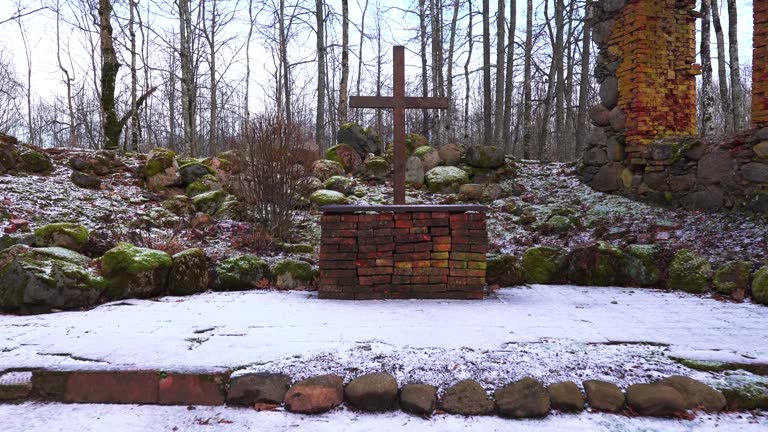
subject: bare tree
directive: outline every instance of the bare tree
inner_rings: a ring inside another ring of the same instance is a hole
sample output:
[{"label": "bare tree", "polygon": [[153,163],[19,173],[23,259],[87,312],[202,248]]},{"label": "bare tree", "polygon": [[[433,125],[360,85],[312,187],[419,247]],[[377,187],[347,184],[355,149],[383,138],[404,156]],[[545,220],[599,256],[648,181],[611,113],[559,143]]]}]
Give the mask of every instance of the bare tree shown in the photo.
[{"label": "bare tree", "polygon": [[576,155],[580,154],[583,150],[585,146],[586,129],[588,125],[587,120],[587,113],[589,98],[589,93],[590,81],[589,74],[591,42],[591,26],[592,18],[591,14],[592,0],[586,0],[586,9],[582,32],[581,65],[579,91],[579,98],[577,111],[576,128]]},{"label": "bare tree", "polygon": [[729,44],[730,75],[731,81],[731,91],[733,115],[734,132],[742,130],[746,122],[743,111],[743,98],[738,47],[738,32],[737,27],[738,25],[736,0],[727,0],[728,8],[729,24],[728,28]]},{"label": "bare tree", "polygon": [[99,16],[102,63],[101,68],[101,103],[104,120],[103,126],[105,139],[104,149],[117,149],[120,135],[120,129],[115,104],[115,85],[118,71],[120,67],[114,46],[113,37],[113,29],[111,23],[111,17],[113,9],[110,0],[99,0]]},{"label": "bare tree", "polygon": [[492,120],[492,108],[490,58],[491,56],[490,31],[490,11],[489,0],[482,1],[483,55],[483,142],[486,146],[490,145],[493,137]]},{"label": "bare tree", "polygon": [[516,20],[516,0],[510,0],[509,26],[507,46],[506,71],[504,94],[503,132],[502,137],[503,145],[508,153],[511,149],[511,138],[510,140],[511,128],[512,105],[513,93],[514,61]]},{"label": "bare tree", "polygon": [[711,0],[702,0],[701,7],[701,37],[700,52],[702,68],[702,76],[700,104],[701,118],[700,134],[703,136],[712,136],[714,133],[714,123],[713,118],[714,102],[712,68],[710,44],[711,44],[711,28],[710,24],[711,16]]},{"label": "bare tree", "polygon": [[533,0],[527,0],[526,23],[526,34],[524,54],[524,72],[523,85],[524,91],[523,104],[524,138],[523,136],[524,157],[529,160],[533,155],[533,130],[532,107],[532,90],[531,75],[533,42]]},{"label": "bare tree", "polygon": [[322,150],[325,137],[325,114],[326,66],[325,24],[324,2],[321,0],[316,0],[316,38],[318,70],[317,71],[317,104],[315,122],[315,141]]},{"label": "bare tree", "polygon": [[349,11],[348,0],[342,0],[342,40],[341,63],[341,78],[339,90],[339,95],[338,120],[340,125],[348,121],[348,86],[349,64]]},{"label": "bare tree", "polygon": [[505,77],[504,73],[505,67],[505,4],[506,0],[498,0],[496,23],[497,24],[496,33],[496,67],[494,125],[493,144],[502,146],[503,133],[504,95]]},{"label": "bare tree", "polygon": [[713,25],[715,30],[717,45],[718,69],[720,96],[721,107],[726,128],[725,132],[730,133],[735,130],[734,119],[731,109],[731,100],[729,96],[728,85],[728,78],[726,72],[726,67],[724,41],[723,32],[720,19],[719,8],[717,0],[711,0],[711,6]]}]

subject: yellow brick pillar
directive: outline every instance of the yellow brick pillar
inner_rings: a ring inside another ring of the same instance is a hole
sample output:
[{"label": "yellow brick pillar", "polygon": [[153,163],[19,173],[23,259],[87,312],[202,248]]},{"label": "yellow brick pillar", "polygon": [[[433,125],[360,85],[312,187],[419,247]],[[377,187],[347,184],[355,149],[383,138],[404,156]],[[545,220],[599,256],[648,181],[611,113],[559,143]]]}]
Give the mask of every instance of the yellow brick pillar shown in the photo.
[{"label": "yellow brick pillar", "polygon": [[625,114],[624,131],[627,161],[642,164],[645,146],[657,139],[670,136],[687,136],[696,134],[696,78],[701,66],[693,64],[695,60],[695,15],[692,10],[696,0],[630,0],[620,12],[610,40],[610,49],[618,51],[621,62],[616,73],[619,84],[618,106]]}]

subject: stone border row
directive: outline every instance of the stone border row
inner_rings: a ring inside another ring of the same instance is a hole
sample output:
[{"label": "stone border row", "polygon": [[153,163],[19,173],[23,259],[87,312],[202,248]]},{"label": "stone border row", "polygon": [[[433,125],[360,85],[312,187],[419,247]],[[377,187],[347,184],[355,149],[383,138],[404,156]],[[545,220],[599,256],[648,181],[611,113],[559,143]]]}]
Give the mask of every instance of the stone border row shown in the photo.
[{"label": "stone border row", "polygon": [[394,375],[386,372],[371,373],[357,377],[344,386],[342,377],[335,375],[319,375],[295,382],[289,375],[270,373],[250,373],[231,377],[229,373],[169,373],[154,371],[60,371],[36,370],[31,373],[31,381],[0,384],[0,402],[32,400],[71,403],[95,403],[216,406],[223,405],[250,407],[260,410],[274,409],[282,405],[288,413],[319,414],[332,410],[345,402],[352,409],[364,412],[384,412],[398,409],[411,414],[427,417],[437,412],[462,415],[496,415],[509,418],[539,418],[547,416],[551,410],[566,412],[581,412],[588,407],[595,411],[645,416],[686,418],[688,410],[701,410],[713,413],[728,410],[768,409],[768,404],[747,407],[737,396],[723,393],[705,384],[684,376],[672,376],[654,383],[630,385],[624,392],[616,385],[607,381],[589,380],[583,382],[584,395],[576,383],[565,381],[544,386],[539,380],[527,377],[495,390],[491,397],[478,381],[467,379],[448,387],[438,399],[438,387],[413,382],[399,387]]}]

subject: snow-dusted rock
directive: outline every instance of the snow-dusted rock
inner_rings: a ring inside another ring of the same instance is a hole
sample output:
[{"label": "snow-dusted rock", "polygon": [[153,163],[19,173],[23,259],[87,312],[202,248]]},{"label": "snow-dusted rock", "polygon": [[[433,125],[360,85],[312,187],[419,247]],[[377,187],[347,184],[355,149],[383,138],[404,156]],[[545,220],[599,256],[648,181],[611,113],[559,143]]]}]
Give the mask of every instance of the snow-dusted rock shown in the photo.
[{"label": "snow-dusted rock", "polygon": [[587,380],[582,383],[586,393],[587,401],[591,408],[595,410],[613,413],[619,412],[624,409],[625,397],[621,390],[615,384],[604,381],[596,380]]},{"label": "snow-dusted rock", "polygon": [[149,154],[144,169],[144,176],[148,188],[153,189],[158,189],[173,185],[178,184],[180,177],[178,171],[178,165],[175,158],[175,153],[169,149],[159,148],[155,148]]},{"label": "snow-dusted rock", "polygon": [[526,377],[520,380],[495,391],[494,397],[497,411],[502,417],[519,418],[537,418],[544,417],[549,413],[550,405],[550,399],[546,389],[538,380],[530,377]]},{"label": "snow-dusted rock", "polygon": [[106,293],[110,299],[132,298],[145,298],[160,295],[166,291],[167,277],[172,264],[171,258],[166,252],[134,246],[128,243],[120,243],[115,247],[107,251],[101,259],[102,274],[107,281],[108,287]]},{"label": "snow-dusted rock", "polygon": [[683,413],[686,409],[686,401],[682,394],[675,388],[660,384],[634,384],[627,388],[626,395],[627,405],[639,414],[645,416],[666,417],[670,417],[677,413]]},{"label": "snow-dusted rock", "polygon": [[494,403],[488,396],[486,392],[478,382],[470,379],[465,379],[447,388],[440,403],[440,408],[448,413],[464,415],[487,415],[492,413],[494,409]]},{"label": "snow-dusted rock", "polygon": [[564,381],[551,384],[546,388],[550,398],[551,408],[563,412],[577,412],[583,410],[585,404],[583,396],[577,385],[571,381]]},{"label": "snow-dusted rock", "polygon": [[340,405],[343,400],[343,386],[341,377],[334,375],[322,375],[297,382],[288,390],[285,396],[285,406],[287,411],[292,412],[306,414],[319,414],[330,410]]},{"label": "snow-dusted rock", "polygon": [[188,295],[200,293],[207,289],[209,280],[208,271],[208,266],[202,249],[196,248],[192,248],[180,252],[172,256],[172,264],[168,279],[168,293],[171,295]]},{"label": "snow-dusted rock", "polygon": [[434,193],[454,193],[458,192],[459,187],[463,184],[469,183],[469,178],[467,172],[459,168],[451,166],[438,166],[429,171],[425,175],[425,181],[430,190]]},{"label": "snow-dusted rock", "polygon": [[290,376],[283,374],[261,373],[251,373],[237,376],[231,379],[226,401],[228,405],[251,406],[257,403],[276,404],[281,404],[289,387],[292,380]]},{"label": "snow-dusted rock", "polygon": [[437,389],[435,386],[423,384],[405,384],[400,391],[400,407],[403,411],[417,415],[428,416],[434,411],[437,401]]},{"label": "snow-dusted rock", "polygon": [[352,380],[346,387],[344,391],[345,398],[353,407],[363,411],[372,412],[379,412],[388,411],[394,409],[397,403],[398,389],[397,382],[392,374],[384,372],[363,375]]}]

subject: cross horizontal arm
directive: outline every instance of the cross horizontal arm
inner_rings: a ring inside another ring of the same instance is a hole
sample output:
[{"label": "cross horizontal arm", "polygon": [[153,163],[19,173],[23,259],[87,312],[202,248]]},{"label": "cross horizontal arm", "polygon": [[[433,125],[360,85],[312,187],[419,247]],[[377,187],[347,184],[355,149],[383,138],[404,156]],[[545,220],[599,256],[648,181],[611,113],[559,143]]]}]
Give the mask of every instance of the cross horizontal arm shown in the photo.
[{"label": "cross horizontal arm", "polygon": [[349,106],[352,108],[387,108],[391,109],[394,108],[394,101],[393,97],[373,96],[351,96],[349,99]]},{"label": "cross horizontal arm", "polygon": [[[395,98],[382,96],[351,96],[349,100],[349,106],[352,108],[368,108],[391,109],[395,108]],[[449,99],[442,97],[405,97],[405,103],[403,108],[426,109],[447,109],[449,106]]]}]

